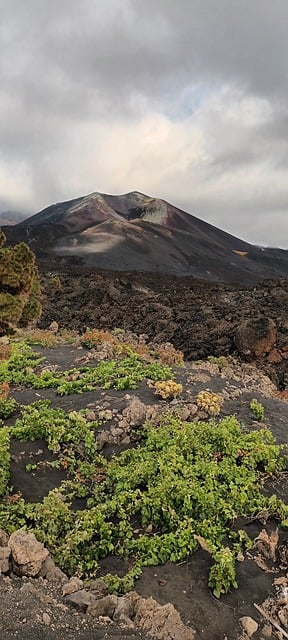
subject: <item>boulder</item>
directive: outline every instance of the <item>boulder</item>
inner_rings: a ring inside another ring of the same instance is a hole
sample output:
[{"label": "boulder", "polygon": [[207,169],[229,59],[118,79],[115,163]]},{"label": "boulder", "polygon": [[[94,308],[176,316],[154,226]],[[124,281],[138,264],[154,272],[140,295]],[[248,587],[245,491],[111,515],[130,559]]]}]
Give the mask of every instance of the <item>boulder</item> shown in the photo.
[{"label": "boulder", "polygon": [[272,319],[264,317],[259,317],[257,318],[252,318],[241,323],[236,331],[234,339],[237,350],[241,355],[260,358],[265,356],[271,352],[276,342],[277,334],[275,322]]},{"label": "boulder", "polygon": [[119,597],[115,596],[107,596],[98,600],[90,605],[87,610],[89,614],[96,618],[101,619],[103,616],[115,621],[121,622],[132,629],[134,625],[145,631],[156,640],[195,640],[195,631],[189,627],[186,627],[183,623],[178,612],[172,604],[160,605],[157,601],[152,598],[143,598],[134,591],[131,591],[124,596]]},{"label": "boulder", "polygon": [[136,614],[134,620],[135,624],[149,634],[156,640],[195,640],[195,631],[191,628],[185,626],[181,619],[179,614],[175,608],[171,603],[162,606],[151,597],[146,599],[140,598],[136,605]]},{"label": "boulder", "polygon": [[[133,427],[141,426],[145,420],[146,416],[146,406],[137,396],[133,396],[127,407],[122,411],[122,415],[124,420],[125,425]],[[120,422],[120,426],[122,426],[122,422]]]},{"label": "boulder", "polygon": [[49,554],[48,550],[44,546],[44,545],[37,540],[34,534],[29,533],[29,534],[22,530],[20,530],[15,532],[10,536],[8,544],[11,551],[13,567],[14,572],[19,575],[24,575],[34,577],[38,575],[44,562]]}]

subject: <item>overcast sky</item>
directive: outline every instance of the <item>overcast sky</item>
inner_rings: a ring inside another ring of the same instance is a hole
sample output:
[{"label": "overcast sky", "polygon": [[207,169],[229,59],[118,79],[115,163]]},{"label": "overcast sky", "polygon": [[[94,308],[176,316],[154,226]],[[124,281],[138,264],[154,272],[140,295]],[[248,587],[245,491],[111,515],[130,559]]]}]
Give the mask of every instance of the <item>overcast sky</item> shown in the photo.
[{"label": "overcast sky", "polygon": [[252,242],[288,248],[288,0],[0,0],[0,210],[16,209],[33,213],[56,201],[65,200],[95,191],[116,194],[135,190],[166,199],[197,216]]}]

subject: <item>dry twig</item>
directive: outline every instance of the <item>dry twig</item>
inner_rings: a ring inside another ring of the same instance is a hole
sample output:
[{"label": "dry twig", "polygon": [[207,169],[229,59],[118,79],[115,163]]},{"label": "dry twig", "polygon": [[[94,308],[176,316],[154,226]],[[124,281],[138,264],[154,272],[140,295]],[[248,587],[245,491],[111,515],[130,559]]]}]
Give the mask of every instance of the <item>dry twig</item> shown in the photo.
[{"label": "dry twig", "polygon": [[274,626],[277,630],[281,632],[284,637],[288,639],[288,633],[275,621],[269,616],[265,613],[265,612],[260,606],[255,603],[254,602],[254,606],[257,610],[264,618],[264,619],[268,620],[270,624]]}]

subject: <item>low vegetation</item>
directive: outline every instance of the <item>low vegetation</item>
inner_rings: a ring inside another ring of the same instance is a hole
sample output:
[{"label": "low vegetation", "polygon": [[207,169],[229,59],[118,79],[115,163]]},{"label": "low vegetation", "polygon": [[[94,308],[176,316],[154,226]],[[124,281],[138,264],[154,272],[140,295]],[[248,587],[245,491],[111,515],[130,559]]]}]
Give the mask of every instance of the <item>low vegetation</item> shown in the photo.
[{"label": "low vegetation", "polygon": [[205,411],[208,415],[213,416],[217,415],[220,413],[222,402],[222,398],[215,393],[208,391],[203,391],[197,394],[196,403],[199,409]]},{"label": "low vegetation", "polygon": [[264,421],[265,415],[265,411],[263,405],[256,399],[252,399],[250,403],[250,409],[253,415],[257,421]]},{"label": "low vegetation", "polygon": [[55,389],[59,395],[68,395],[74,393],[80,393],[93,390],[96,386],[101,386],[105,389],[113,388],[117,390],[130,389],[136,389],[139,382],[146,378],[156,381],[171,378],[173,373],[170,367],[157,362],[147,362],[131,350],[131,354],[120,360],[114,360],[101,361],[95,367],[87,366],[58,372],[46,369],[35,373],[34,368],[41,364],[42,358],[38,356],[26,342],[13,343],[10,357],[6,360],[0,361],[0,382],[7,382],[11,384],[20,384],[37,389],[51,388]]},{"label": "low vegetation", "polygon": [[181,383],[177,383],[172,380],[168,380],[164,381],[159,381],[154,384],[155,393],[164,399],[170,399],[178,397],[183,392],[183,387]]},{"label": "low vegetation", "polygon": [[[108,460],[97,448],[98,421],[88,417],[87,410],[66,412],[52,407],[47,399],[21,408],[9,395],[9,385],[17,384],[38,388],[53,388],[59,394],[81,393],[96,388],[133,389],[145,379],[163,399],[175,398],[182,393],[182,385],[174,380],[174,368],[158,359],[151,360],[151,348],[143,345],[143,355],[135,350],[135,343],[128,344],[123,334],[116,334],[114,345],[121,343],[129,346],[130,352],[119,352],[118,357],[98,362],[96,366],[81,367],[65,371],[42,370],[42,360],[26,341],[12,342],[8,358],[0,360],[0,383],[2,390],[0,405],[0,527],[10,532],[22,526],[33,532],[48,547],[59,566],[69,574],[76,573],[88,579],[97,573],[100,560],[112,554],[129,561],[130,568],[125,576],[109,575],[104,576],[111,592],[121,593],[131,588],[144,567],[162,564],[168,561],[182,562],[200,546],[211,555],[209,585],[216,597],[237,586],[235,563],[238,553],[252,544],[246,533],[235,525],[238,517],[251,519],[262,513],[278,519],[284,527],[288,527],[288,506],[274,496],[268,497],[261,491],[268,476],[279,473],[287,464],[270,431],[264,428],[248,433],[233,415],[220,420],[215,417],[220,411],[222,398],[208,390],[198,394],[195,400],[197,406],[210,416],[210,420],[186,422],[170,409],[160,416],[157,424],[147,422],[137,429],[138,445]],[[53,455],[52,461],[26,465],[26,473],[35,473],[42,464],[65,471],[65,479],[39,503],[26,502],[10,485],[10,448],[14,440],[26,441],[43,440]],[[86,333],[85,342],[94,348],[100,335],[94,332],[92,337]],[[82,509],[75,509],[75,499],[82,501]],[[102,335],[99,344],[106,342],[107,335]],[[16,414],[13,426],[11,417]]]}]

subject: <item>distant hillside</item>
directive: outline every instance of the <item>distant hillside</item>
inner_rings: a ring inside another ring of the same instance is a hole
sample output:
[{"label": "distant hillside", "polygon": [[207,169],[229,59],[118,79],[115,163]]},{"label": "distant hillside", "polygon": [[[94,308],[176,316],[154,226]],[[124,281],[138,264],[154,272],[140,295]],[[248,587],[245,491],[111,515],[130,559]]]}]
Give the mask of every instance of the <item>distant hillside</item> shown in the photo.
[{"label": "distant hillside", "polygon": [[10,210],[6,210],[4,211],[0,211],[0,227],[4,226],[5,225],[14,225],[27,218],[27,214],[25,214],[22,212]]},{"label": "distant hillside", "polygon": [[160,199],[152,198],[137,191],[118,196],[95,193],[69,201],[52,205],[40,212],[8,229],[7,233],[9,242],[25,240],[38,255],[50,253],[66,256],[79,256],[90,266],[97,268],[125,271],[145,271],[185,275],[217,281],[231,281],[246,284],[250,284],[262,279],[277,276],[288,277],[288,251],[277,249],[266,249],[254,246],[235,237]]}]

